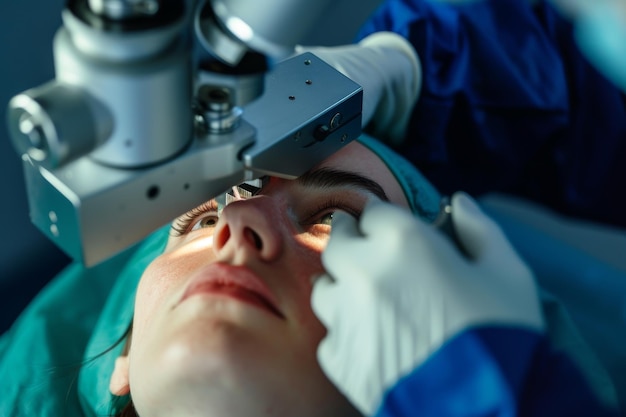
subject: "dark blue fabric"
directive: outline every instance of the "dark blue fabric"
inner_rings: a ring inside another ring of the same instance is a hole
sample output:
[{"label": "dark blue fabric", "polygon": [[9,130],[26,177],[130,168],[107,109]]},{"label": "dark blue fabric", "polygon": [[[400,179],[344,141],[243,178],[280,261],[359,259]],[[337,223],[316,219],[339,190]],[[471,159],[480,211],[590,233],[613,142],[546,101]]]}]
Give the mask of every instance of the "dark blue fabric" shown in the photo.
[{"label": "dark blue fabric", "polygon": [[406,37],[416,48],[423,70],[423,84],[420,97],[415,106],[404,144],[397,150],[413,162],[442,193],[447,194],[462,189],[475,196],[491,191],[513,194],[539,202],[563,214],[619,226],[626,227],[626,101],[624,94],[609,82],[584,59],[574,43],[571,25],[544,1],[532,7],[527,0],[484,0],[452,5],[422,0],[387,0],[361,29],[359,39],[375,31],[393,31]]},{"label": "dark blue fabric", "polygon": [[547,340],[538,333],[518,328],[488,327],[464,331],[441,348],[421,366],[402,379],[388,391],[376,415],[380,417],[407,417],[411,416],[430,417],[525,417],[591,417],[617,417],[617,412],[603,408],[597,401],[573,364],[567,357],[550,350]]}]

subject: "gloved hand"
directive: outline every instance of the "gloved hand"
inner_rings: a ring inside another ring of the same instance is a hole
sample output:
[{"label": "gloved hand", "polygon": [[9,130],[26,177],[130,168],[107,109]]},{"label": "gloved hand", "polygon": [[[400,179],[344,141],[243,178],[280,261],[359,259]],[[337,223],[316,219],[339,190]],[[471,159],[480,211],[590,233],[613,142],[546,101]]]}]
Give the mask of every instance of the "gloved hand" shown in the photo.
[{"label": "gloved hand", "polygon": [[296,46],[296,53],[311,52],[363,87],[362,124],[371,134],[383,140],[397,144],[402,140],[414,105],[418,97],[421,84],[421,69],[416,51],[406,39],[392,32],[379,32],[366,37],[357,44],[328,47]]},{"label": "gloved hand", "polygon": [[532,273],[517,255],[497,225],[485,215],[470,197],[462,192],[452,196],[452,217],[459,239],[472,259],[463,257],[448,237],[402,208],[381,202],[368,203],[359,221],[343,213],[336,213],[329,243],[321,258],[328,274],[315,281],[312,297],[312,308],[327,330],[327,334],[318,347],[318,359],[326,375],[363,414],[372,415],[380,405],[384,393],[400,378],[420,365],[445,342],[466,328],[483,324],[498,324],[543,329],[543,324],[537,292]]}]

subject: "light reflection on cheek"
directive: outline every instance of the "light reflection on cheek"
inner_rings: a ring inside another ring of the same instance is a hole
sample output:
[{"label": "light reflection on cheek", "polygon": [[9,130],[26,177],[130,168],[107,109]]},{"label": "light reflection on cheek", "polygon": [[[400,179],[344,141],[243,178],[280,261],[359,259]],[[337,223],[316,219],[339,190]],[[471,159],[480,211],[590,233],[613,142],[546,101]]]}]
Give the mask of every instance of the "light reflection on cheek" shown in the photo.
[{"label": "light reflection on cheek", "polygon": [[310,293],[312,290],[312,277],[324,273],[324,269],[321,259],[321,255],[329,240],[329,234],[319,235],[314,236],[309,233],[297,235],[296,240],[299,251],[297,256],[299,260],[300,270],[301,274],[298,279],[306,289],[306,298],[310,297]]},{"label": "light reflection on cheek", "polygon": [[296,238],[303,247],[310,251],[316,252],[319,257],[322,251],[326,248],[330,238],[331,226],[319,224],[310,226],[306,232],[298,235]]},{"label": "light reflection on cheek", "polygon": [[173,259],[193,255],[199,252],[206,252],[212,250],[214,240],[213,235],[194,240],[188,243],[186,243],[172,252],[169,256]]}]

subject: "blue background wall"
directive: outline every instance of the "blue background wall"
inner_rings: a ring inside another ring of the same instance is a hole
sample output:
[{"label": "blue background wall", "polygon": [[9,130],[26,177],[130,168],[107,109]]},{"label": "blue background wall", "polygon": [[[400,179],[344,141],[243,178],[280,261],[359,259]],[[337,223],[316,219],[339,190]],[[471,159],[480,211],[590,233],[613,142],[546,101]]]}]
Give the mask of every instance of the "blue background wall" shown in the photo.
[{"label": "blue background wall", "polygon": [[60,12],[63,2],[58,0],[4,1],[0,3],[0,106],[2,117],[0,121],[0,189],[2,193],[0,208],[1,233],[0,242],[0,331],[5,329],[12,321],[15,315],[30,299],[37,290],[68,262],[68,258],[30,223],[26,194],[20,159],[9,139],[5,120],[7,104],[11,97],[27,89],[41,84],[53,78],[52,36],[61,23]]}]

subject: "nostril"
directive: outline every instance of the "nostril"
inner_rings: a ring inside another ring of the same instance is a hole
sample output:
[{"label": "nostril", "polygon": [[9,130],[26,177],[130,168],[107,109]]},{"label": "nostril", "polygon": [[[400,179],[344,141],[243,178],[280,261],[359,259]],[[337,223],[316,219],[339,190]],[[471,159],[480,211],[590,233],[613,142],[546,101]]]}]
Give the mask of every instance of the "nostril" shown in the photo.
[{"label": "nostril", "polygon": [[214,246],[219,249],[223,248],[227,243],[230,238],[230,229],[227,224],[218,232],[214,238]]},{"label": "nostril", "polygon": [[263,249],[263,243],[261,237],[252,229],[248,227],[247,226],[244,230],[244,235],[246,240],[255,247],[259,251]]}]

